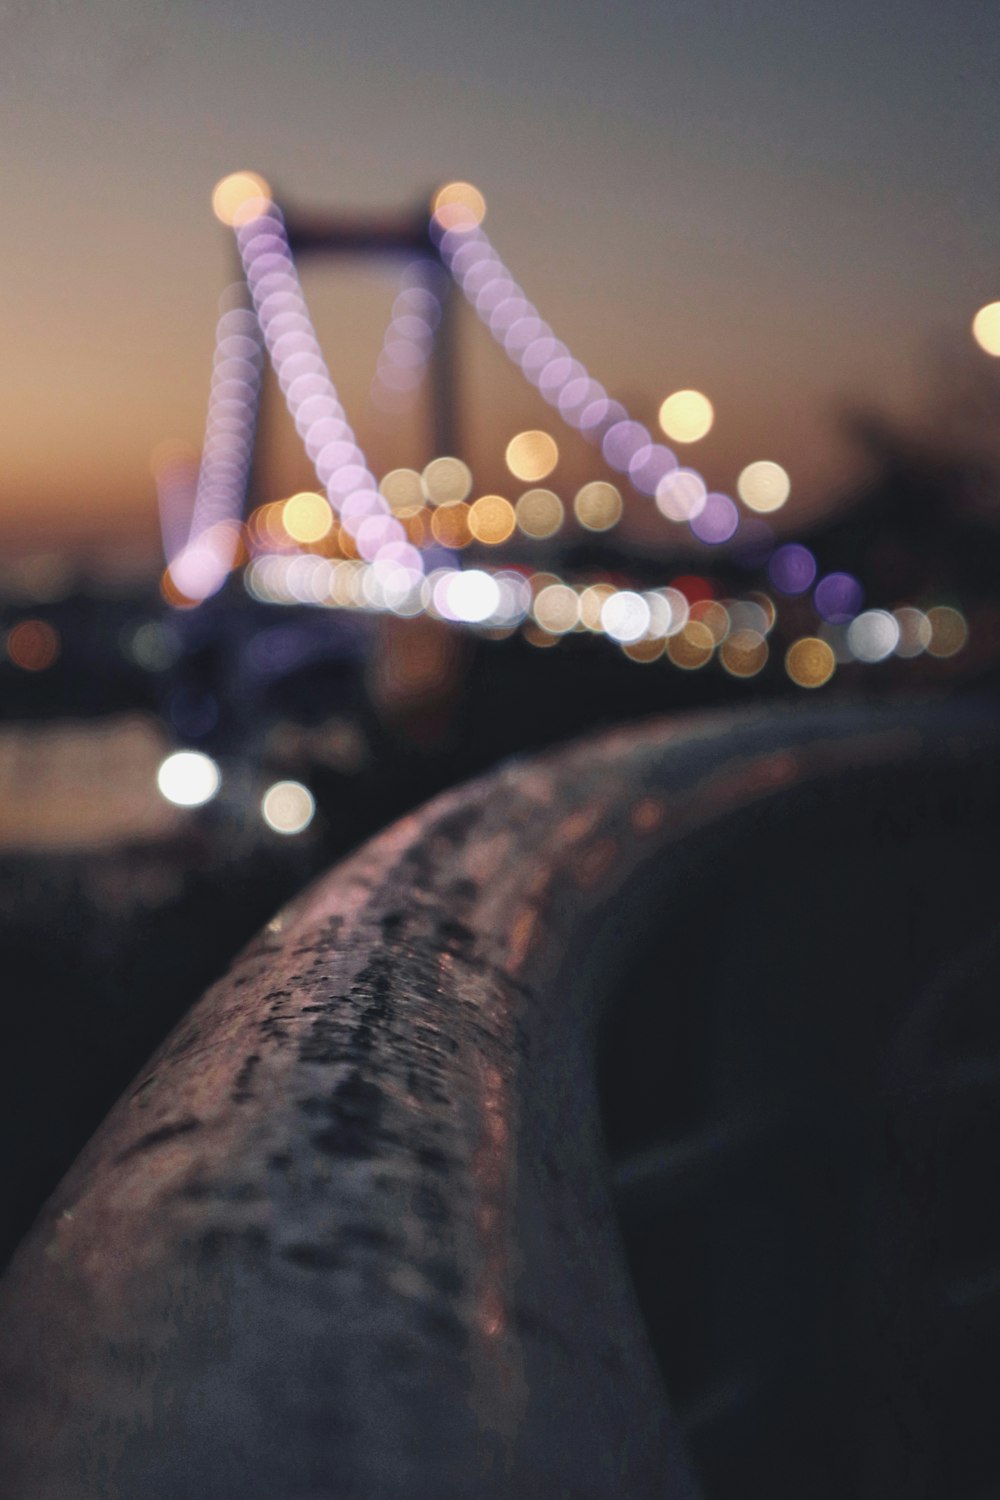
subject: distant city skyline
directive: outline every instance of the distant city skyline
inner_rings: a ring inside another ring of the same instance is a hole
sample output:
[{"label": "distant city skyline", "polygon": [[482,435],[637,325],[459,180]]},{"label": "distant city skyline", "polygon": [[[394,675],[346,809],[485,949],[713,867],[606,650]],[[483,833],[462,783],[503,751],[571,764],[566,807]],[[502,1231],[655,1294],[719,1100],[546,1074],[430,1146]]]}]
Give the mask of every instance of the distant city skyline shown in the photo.
[{"label": "distant city skyline", "polygon": [[[160,9],[147,0],[73,0],[45,10],[8,7],[0,17],[7,200],[0,537],[2,545],[155,547],[157,531],[150,453],[165,438],[200,444],[218,296],[235,272],[231,241],[211,213],[211,187],[229,170],[257,168],[292,206],[359,211],[405,209],[450,177],[471,180],[485,193],[489,234],[552,326],[609,389],[649,421],[669,391],[691,386],[709,395],[717,416],[710,435],[686,450],[715,486],[731,489],[745,462],[781,462],[793,478],[789,516],[825,504],[845,470],[839,416],[846,408],[912,410],[934,347],[964,340],[976,308],[1000,295],[1000,144],[994,108],[1000,25],[994,6],[968,3],[947,15],[931,4],[829,7],[778,0],[736,11],[686,1],[651,11],[637,4],[410,5],[395,0],[363,13],[296,0],[278,10],[252,0]],[[377,469],[430,458],[417,421],[387,422],[366,398],[396,280],[391,266],[309,267],[305,280],[332,375]],[[469,376],[461,415],[467,456],[483,485],[497,485],[508,439],[522,427],[548,426],[561,440],[566,485],[603,474],[598,458],[570,436],[468,315],[460,331]],[[307,463],[275,414],[261,479],[276,493],[309,481]]]}]

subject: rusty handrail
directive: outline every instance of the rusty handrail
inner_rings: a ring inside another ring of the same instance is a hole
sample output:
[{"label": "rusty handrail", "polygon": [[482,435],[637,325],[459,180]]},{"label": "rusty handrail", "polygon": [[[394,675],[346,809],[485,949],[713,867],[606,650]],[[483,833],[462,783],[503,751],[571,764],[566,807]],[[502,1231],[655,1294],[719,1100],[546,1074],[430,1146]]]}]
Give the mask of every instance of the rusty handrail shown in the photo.
[{"label": "rusty handrail", "polygon": [[165,1042],[76,1163],[15,1257],[0,1292],[0,1468],[11,1500],[401,1500],[559,1496],[680,1500],[697,1495],[621,1256],[593,1079],[593,1030],[611,989],[616,947],[638,935],[621,925],[619,902],[698,833],[750,805],[853,767],[964,753],[993,710],[919,707],[757,710],[643,724],[500,769],[403,819],[318,882],[275,918]]}]

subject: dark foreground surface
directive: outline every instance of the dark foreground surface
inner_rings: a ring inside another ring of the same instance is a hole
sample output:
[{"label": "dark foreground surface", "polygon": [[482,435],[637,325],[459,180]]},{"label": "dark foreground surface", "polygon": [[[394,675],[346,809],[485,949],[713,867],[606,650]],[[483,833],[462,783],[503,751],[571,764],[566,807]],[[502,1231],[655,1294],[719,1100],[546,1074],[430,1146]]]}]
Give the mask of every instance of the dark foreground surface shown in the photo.
[{"label": "dark foreground surface", "polygon": [[397,824],[277,916],[141,1073],[42,1214],[2,1285],[0,1464],[13,1500],[433,1497],[485,1496],[926,1497],[979,1500],[1000,1481],[995,1378],[979,1357],[994,1349],[1000,1232],[990,1190],[999,1137],[995,847],[1000,824],[996,718],[988,705],[748,712],[647,725],[500,770]]}]

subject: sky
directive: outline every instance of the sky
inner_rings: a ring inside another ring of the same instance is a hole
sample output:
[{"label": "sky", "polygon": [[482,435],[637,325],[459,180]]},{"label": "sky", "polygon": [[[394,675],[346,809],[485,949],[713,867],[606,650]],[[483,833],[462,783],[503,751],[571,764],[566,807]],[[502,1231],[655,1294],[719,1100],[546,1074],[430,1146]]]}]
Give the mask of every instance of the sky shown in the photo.
[{"label": "sky", "polygon": [[[356,5],[290,0],[0,0],[0,156],[6,201],[0,359],[0,547],[156,548],[157,529],[150,452],[166,438],[200,444],[218,298],[235,273],[231,236],[211,215],[212,184],[233,169],[257,169],[289,206],[339,212],[405,209],[453,177],[474,181],[487,199],[486,229],[544,318],[610,391],[651,421],[662,397],[681,386],[705,390],[717,411],[711,435],[684,453],[721,489],[753,458],[780,461],[792,476],[791,518],[826,506],[849,482],[857,460],[844,434],[845,411],[914,412],[936,349],[966,339],[974,310],[1000,295],[1000,140],[994,99],[1000,68],[1000,14],[994,2],[757,0],[752,6],[698,0],[545,0],[442,0]],[[377,470],[430,458],[427,434],[417,420],[388,423],[369,408],[366,395],[399,265],[341,261],[310,266],[305,281],[332,375]],[[479,484],[498,485],[506,441],[522,426],[556,426],[556,418],[508,365],[470,314],[461,321],[462,435]],[[286,426],[270,410],[261,479],[271,499],[310,479]],[[566,438],[564,482],[601,474],[600,461]]]}]

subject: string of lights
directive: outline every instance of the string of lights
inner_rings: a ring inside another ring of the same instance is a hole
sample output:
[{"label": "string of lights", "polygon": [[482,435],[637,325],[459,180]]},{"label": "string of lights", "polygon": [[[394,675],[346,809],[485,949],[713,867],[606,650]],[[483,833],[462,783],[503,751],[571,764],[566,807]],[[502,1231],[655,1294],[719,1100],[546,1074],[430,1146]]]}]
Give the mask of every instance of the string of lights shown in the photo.
[{"label": "string of lights", "polygon": [[[473,474],[460,459],[442,454],[420,472],[396,469],[377,482],[347,420],[320,351],[279,209],[259,176],[235,173],[216,188],[215,211],[235,231],[257,325],[296,427],[325,493],[305,492],[259,508],[248,521],[245,587],[259,601],[391,612],[405,618],[421,613],[498,636],[520,629],[534,645],[551,645],[580,630],[605,635],[635,661],[663,660],[688,671],[717,658],[731,677],[750,678],[764,670],[780,615],[773,593],[789,600],[810,599],[816,629],[789,642],[783,658],[787,675],[800,687],[820,687],[831,679],[839,663],[954,654],[968,637],[964,616],[950,605],[864,609],[861,583],[848,572],[819,573],[813,552],[799,542],[779,542],[760,517],[783,506],[791,487],[784,469],[768,460],[746,465],[736,490],[749,517],[728,494],[710,491],[702,476],[628,414],[555,336],[509,272],[482,229],[485,200],[470,184],[452,183],[434,195],[429,229],[444,266],[507,355],[569,425],[598,446],[605,461],[670,522],[686,525],[696,542],[713,546],[750,544],[766,573],[768,587],[723,600],[709,578],[685,575],[658,589],[599,578],[568,579],[532,566],[461,565],[465,547],[493,548],[519,533],[531,541],[551,540],[566,522],[567,506],[553,490],[538,487],[558,463],[558,447],[548,432],[522,432],[506,448],[507,465],[514,477],[532,485],[514,504],[499,494],[469,499]],[[440,315],[440,290],[429,285],[426,261],[408,268],[383,339],[375,385],[404,394],[419,384]],[[694,441],[712,425],[712,404],[698,391],[679,391],[661,403],[660,426],[678,442]],[[609,531],[623,514],[622,495],[615,484],[599,480],[581,486],[572,503],[573,518],[587,531]]]},{"label": "string of lights", "polygon": [[434,344],[435,331],[442,317],[441,294],[444,274],[438,264],[426,257],[410,263],[403,271],[399,293],[394,300],[378,358],[370,392],[373,405],[386,413],[398,413],[409,408],[424,378]]},{"label": "string of lights", "polygon": [[270,199],[260,198],[234,227],[244,273],[271,363],[291,416],[315,468],[329,506],[353,540],[359,555],[381,569],[402,590],[413,588],[423,575],[423,560],[382,494],[351,428],[322,355],[309,314],[280,211]]},{"label": "string of lights", "polygon": [[[181,596],[203,600],[219,590],[237,559],[241,537],[240,518],[244,505],[251,464],[260,393],[263,348],[259,319],[245,306],[226,309],[218,319],[204,443],[187,533],[183,545],[168,557],[168,573]],[[161,511],[178,497],[163,484],[161,488]]]}]

